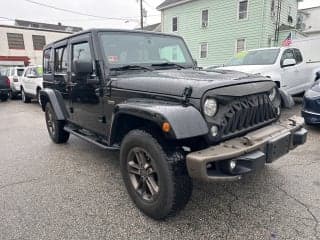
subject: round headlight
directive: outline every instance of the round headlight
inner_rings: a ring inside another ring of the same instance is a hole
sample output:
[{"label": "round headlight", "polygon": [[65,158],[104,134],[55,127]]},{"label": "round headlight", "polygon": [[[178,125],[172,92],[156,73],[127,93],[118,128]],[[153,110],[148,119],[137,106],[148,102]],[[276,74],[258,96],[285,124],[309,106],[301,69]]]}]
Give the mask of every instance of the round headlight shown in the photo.
[{"label": "round headlight", "polygon": [[209,99],[210,98],[206,99],[205,103],[204,104],[204,112],[207,116],[212,117],[217,113],[218,107],[216,100],[211,98]]},{"label": "round headlight", "polygon": [[275,87],[270,91],[269,96],[270,101],[274,101],[274,100],[276,97],[277,91]]}]

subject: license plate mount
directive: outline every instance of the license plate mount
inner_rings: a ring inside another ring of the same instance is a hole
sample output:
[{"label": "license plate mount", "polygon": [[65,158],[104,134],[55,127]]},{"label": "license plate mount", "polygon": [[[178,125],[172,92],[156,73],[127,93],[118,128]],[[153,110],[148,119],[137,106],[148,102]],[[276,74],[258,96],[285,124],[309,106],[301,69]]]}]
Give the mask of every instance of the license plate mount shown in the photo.
[{"label": "license plate mount", "polygon": [[267,145],[266,153],[267,157],[266,162],[269,163],[270,163],[276,160],[282,156],[288,153],[290,149],[291,141],[291,133],[286,133],[288,134],[283,135],[269,141]]}]

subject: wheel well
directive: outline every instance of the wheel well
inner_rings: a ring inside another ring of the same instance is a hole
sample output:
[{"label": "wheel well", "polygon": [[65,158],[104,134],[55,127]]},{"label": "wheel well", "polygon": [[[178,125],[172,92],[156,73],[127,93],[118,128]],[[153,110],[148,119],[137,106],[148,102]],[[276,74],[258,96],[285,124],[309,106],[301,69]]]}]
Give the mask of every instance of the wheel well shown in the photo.
[{"label": "wheel well", "polygon": [[41,101],[41,107],[44,112],[45,110],[46,105],[49,100],[47,96],[45,95],[40,95]]},{"label": "wheel well", "polygon": [[132,130],[137,129],[143,129],[151,134],[160,141],[165,141],[166,145],[171,147],[176,146],[185,146],[189,148],[194,151],[202,149],[208,146],[208,144],[203,136],[190,138],[186,139],[178,140],[170,138],[167,134],[163,133],[159,125],[149,120],[127,114],[122,114],[116,118],[116,122],[113,128],[112,128],[110,145],[115,144],[120,145],[123,139],[126,135],[128,133]]},{"label": "wheel well", "polygon": [[151,133],[164,136],[159,126],[155,123],[149,120],[127,114],[122,114],[116,118],[115,121],[113,128],[112,126],[111,139],[111,144],[120,144],[127,133],[134,129],[143,129]]}]

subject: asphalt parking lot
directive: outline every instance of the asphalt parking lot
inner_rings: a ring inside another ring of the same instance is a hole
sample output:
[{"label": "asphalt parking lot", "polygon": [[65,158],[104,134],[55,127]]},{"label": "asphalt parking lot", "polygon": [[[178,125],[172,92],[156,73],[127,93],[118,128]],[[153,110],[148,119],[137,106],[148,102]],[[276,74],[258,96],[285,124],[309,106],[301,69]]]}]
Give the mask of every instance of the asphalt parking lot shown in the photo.
[{"label": "asphalt parking lot", "polygon": [[[320,147],[319,143],[320,128],[310,127],[308,142],[258,173],[247,177],[238,182],[213,184],[205,184],[196,182],[191,200],[184,210],[178,216],[159,222],[146,217],[136,209],[126,192],[120,173],[117,153],[108,152],[74,137],[65,145],[55,145],[50,140],[45,126],[44,115],[37,103],[23,104],[19,100],[0,103],[0,239],[172,239],[300,239],[320,239]],[[294,109],[284,111],[283,117],[300,113],[299,99]]]}]

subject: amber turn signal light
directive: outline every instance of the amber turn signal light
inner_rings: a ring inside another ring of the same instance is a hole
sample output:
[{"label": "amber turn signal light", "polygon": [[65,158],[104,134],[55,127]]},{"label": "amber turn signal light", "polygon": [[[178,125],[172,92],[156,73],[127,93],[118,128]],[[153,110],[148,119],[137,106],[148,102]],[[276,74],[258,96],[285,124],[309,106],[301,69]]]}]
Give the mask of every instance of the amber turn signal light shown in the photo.
[{"label": "amber turn signal light", "polygon": [[171,130],[171,126],[170,125],[168,122],[164,122],[162,125],[162,131],[167,133]]}]

